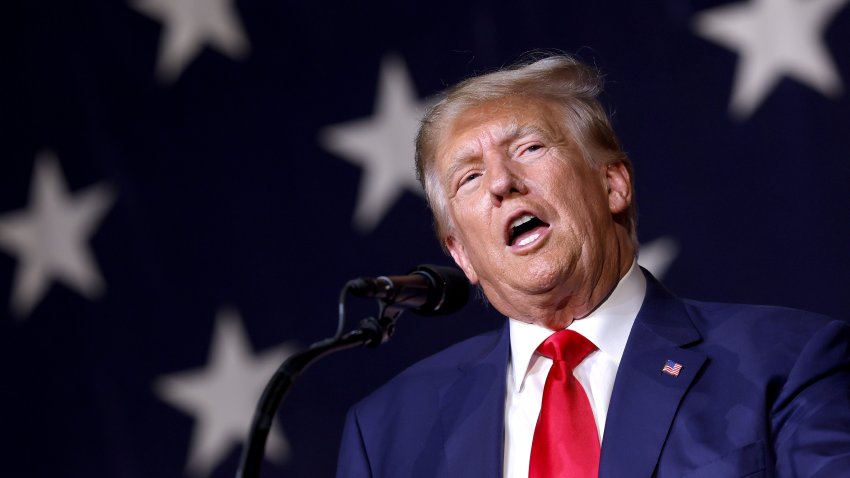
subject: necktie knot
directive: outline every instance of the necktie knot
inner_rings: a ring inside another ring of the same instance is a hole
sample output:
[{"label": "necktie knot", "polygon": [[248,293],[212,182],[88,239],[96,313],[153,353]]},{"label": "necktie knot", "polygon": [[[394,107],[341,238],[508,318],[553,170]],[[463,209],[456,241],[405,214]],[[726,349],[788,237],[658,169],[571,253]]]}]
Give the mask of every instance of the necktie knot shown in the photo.
[{"label": "necktie knot", "polygon": [[538,347],[537,351],[541,354],[557,362],[563,361],[569,369],[573,369],[592,352],[598,348],[592,342],[580,334],[572,330],[564,329],[553,334],[549,337]]}]

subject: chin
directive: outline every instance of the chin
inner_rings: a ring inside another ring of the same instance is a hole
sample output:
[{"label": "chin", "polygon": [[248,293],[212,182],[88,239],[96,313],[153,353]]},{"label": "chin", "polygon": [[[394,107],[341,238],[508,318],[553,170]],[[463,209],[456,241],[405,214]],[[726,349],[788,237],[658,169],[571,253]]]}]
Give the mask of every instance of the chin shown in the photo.
[{"label": "chin", "polygon": [[531,262],[526,270],[526,277],[528,277],[528,283],[541,293],[557,288],[562,288],[574,278],[579,268],[579,263],[574,256],[568,253],[561,252],[556,254],[547,254],[542,256]]},{"label": "chin", "polygon": [[530,268],[523,274],[517,274],[518,277],[524,277],[523,281],[528,292],[538,294],[545,293],[562,286],[571,275],[571,269],[562,267],[562,265],[552,261],[542,261],[538,264],[534,264],[535,267]]}]

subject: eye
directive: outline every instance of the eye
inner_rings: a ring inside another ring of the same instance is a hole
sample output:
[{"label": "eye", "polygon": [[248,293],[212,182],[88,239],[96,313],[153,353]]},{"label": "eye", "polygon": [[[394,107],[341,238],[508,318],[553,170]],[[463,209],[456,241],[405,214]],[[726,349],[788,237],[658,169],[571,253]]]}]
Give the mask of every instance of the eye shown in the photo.
[{"label": "eye", "polygon": [[530,158],[535,158],[545,152],[546,148],[546,143],[538,139],[526,138],[517,142],[511,149],[513,159],[520,159],[530,155]]},{"label": "eye", "polygon": [[468,183],[481,176],[481,174],[477,172],[473,172],[463,176],[460,182],[461,187],[462,186]]}]

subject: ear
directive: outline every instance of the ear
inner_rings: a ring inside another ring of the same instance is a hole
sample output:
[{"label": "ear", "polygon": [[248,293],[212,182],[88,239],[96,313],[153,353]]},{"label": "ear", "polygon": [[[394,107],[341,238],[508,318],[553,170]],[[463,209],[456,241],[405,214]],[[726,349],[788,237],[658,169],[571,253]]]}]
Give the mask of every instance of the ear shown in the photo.
[{"label": "ear", "polygon": [[618,161],[607,166],[606,171],[606,176],[609,206],[610,211],[614,214],[619,214],[627,211],[631,204],[632,200],[632,191],[630,173],[624,162]]},{"label": "ear", "polygon": [[476,284],[478,281],[477,275],[474,270],[465,251],[463,244],[452,236],[450,235],[445,238],[445,245],[455,262],[463,271],[471,284]]}]

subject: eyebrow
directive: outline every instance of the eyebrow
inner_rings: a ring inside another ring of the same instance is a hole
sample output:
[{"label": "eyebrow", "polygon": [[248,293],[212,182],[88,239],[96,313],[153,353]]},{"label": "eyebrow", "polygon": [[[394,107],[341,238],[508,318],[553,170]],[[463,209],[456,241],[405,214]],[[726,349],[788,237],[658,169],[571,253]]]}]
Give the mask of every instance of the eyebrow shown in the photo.
[{"label": "eyebrow", "polygon": [[[520,125],[513,120],[499,135],[496,142],[500,144],[508,143],[524,136],[535,134],[547,139],[552,136],[538,126],[529,124]],[[478,152],[479,148],[476,141],[475,145],[464,146],[453,154],[450,159],[450,165],[446,171],[446,179],[452,179],[458,170],[462,169]]]}]

